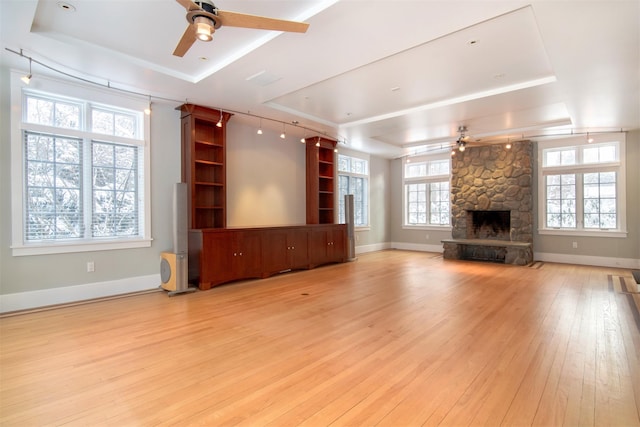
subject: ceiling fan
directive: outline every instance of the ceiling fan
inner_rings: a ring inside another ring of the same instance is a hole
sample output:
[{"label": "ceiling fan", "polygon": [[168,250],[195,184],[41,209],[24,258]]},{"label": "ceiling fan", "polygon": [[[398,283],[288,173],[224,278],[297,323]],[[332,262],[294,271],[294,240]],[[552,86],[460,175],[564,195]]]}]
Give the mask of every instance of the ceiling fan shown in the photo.
[{"label": "ceiling fan", "polygon": [[175,0],[187,10],[186,18],[189,24],[172,55],[183,57],[196,40],[211,41],[214,31],[222,26],[227,26],[280,31],[305,33],[308,27],[308,23],[284,20],[234,12],[219,10],[211,0]]}]

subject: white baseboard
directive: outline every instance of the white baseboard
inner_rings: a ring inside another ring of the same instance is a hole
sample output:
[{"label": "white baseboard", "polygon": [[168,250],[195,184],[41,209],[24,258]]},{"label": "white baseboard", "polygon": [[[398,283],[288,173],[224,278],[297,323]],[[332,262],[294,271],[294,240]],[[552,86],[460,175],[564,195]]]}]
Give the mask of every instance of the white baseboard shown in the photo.
[{"label": "white baseboard", "polygon": [[370,252],[374,252],[384,250],[392,248],[391,247],[389,243],[380,243],[376,244],[364,245],[359,246],[355,246],[355,251],[356,255]]},{"label": "white baseboard", "polygon": [[534,252],[534,260],[539,261],[572,264],[597,266],[619,268],[636,269],[640,269],[640,259],[618,258],[595,256],[574,255],[551,253]]},{"label": "white baseboard", "polygon": [[99,282],[79,285],[0,295],[0,313],[10,312],[44,307],[54,305],[70,303],[99,298],[114,296],[129,293],[157,289],[162,281],[159,274],[141,276],[105,282]]}]

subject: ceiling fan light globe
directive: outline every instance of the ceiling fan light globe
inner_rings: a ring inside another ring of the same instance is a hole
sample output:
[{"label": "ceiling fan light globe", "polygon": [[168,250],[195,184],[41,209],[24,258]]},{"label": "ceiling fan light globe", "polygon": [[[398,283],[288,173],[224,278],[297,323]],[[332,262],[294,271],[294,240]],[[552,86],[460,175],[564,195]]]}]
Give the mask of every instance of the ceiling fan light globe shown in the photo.
[{"label": "ceiling fan light globe", "polygon": [[212,41],[212,36],[214,29],[211,20],[205,17],[196,17],[194,20],[194,24],[196,27],[196,36],[199,40],[204,41]]}]

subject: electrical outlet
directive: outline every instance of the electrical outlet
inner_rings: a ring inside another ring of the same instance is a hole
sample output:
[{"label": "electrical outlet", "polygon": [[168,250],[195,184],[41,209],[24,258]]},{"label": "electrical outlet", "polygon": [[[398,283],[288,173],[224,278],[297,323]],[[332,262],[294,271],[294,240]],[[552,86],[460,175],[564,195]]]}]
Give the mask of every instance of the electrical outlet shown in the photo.
[{"label": "electrical outlet", "polygon": [[95,266],[94,261],[88,261],[86,265],[87,272],[94,272],[95,270]]},{"label": "electrical outlet", "polygon": [[578,243],[574,241],[573,243],[572,241],[572,245],[573,249],[577,249],[578,247]]}]

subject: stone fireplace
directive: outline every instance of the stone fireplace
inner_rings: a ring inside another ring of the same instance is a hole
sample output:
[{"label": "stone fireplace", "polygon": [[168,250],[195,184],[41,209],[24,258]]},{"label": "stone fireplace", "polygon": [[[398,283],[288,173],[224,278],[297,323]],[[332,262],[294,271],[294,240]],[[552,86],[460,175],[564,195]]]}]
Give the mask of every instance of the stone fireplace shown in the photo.
[{"label": "stone fireplace", "polygon": [[525,141],[513,144],[511,150],[500,144],[477,147],[469,147],[463,152],[457,152],[452,159],[451,193],[452,227],[452,238],[443,240],[444,248],[444,259],[470,259],[520,265],[527,265],[533,261],[533,201],[532,197],[533,169],[533,148],[531,142]]}]

